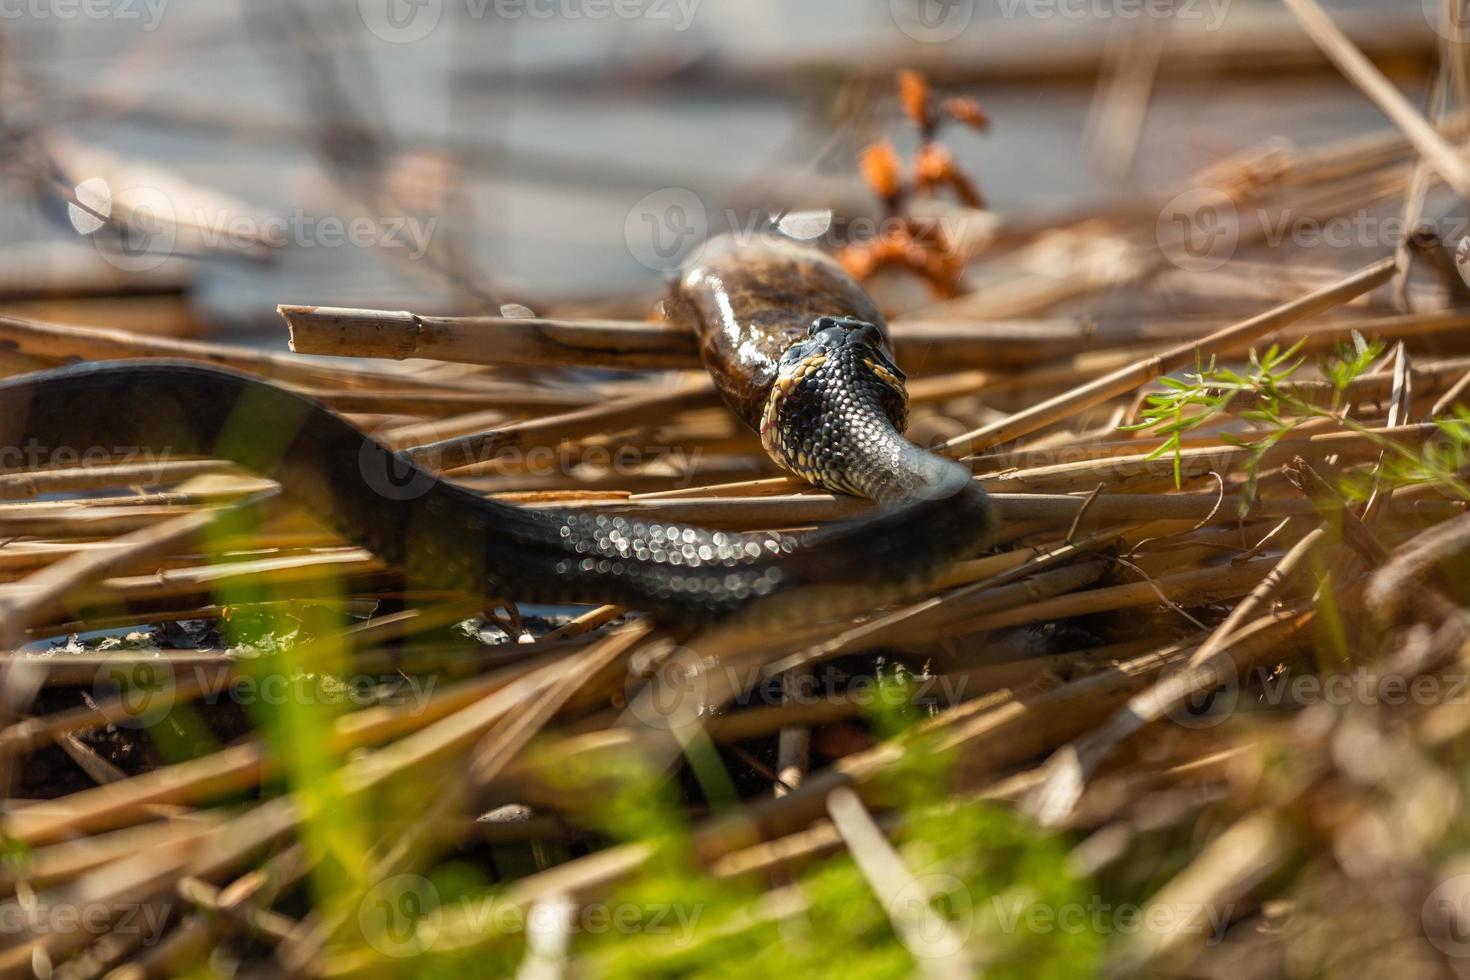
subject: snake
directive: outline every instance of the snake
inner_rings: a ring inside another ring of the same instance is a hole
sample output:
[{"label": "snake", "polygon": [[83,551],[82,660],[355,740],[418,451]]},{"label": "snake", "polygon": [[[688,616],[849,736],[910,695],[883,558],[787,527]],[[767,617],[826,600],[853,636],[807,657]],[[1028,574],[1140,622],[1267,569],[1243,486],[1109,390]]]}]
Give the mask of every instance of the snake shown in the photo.
[{"label": "snake", "polygon": [[277,482],[284,496],[352,542],[401,570],[411,586],[534,602],[618,604],[668,621],[694,624],[718,620],[769,596],[809,586],[884,587],[923,581],[985,543],[992,525],[990,502],[967,468],[904,439],[908,399],[884,318],[869,295],[827,254],[795,242],[738,240],[711,238],[675,284],[666,315],[696,335],[702,360],[726,404],[753,429],[776,464],[822,489],[872,498],[880,505],[861,516],[800,533],[728,531],[565,507],[530,508],[494,500],[418,464],[308,396],[263,379],[206,363],[162,358],[76,364],[0,380],[0,457],[51,465],[64,452],[219,458]]}]

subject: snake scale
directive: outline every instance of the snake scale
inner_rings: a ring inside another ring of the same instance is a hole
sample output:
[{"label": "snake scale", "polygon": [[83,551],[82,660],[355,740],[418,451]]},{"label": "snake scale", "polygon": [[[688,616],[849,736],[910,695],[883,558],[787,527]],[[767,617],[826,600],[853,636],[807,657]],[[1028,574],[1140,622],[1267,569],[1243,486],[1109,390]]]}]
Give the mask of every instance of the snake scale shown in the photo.
[{"label": "snake scale", "polygon": [[985,493],[962,466],[904,440],[907,398],[882,315],[864,291],[830,257],[794,243],[710,241],[676,287],[669,315],[695,330],[702,358],[726,403],[751,427],[776,463],[823,488],[872,498],[882,504],[869,515],[803,534],[741,533],[563,509],[529,509],[494,501],[425,470],[313,400],[257,378],[192,362],[153,360],[81,364],[0,381],[0,446],[43,461],[61,449],[145,449],[153,454],[220,457],[279,482],[285,494],[348,539],[402,569],[417,587],[471,591],[525,601],[617,603],[678,623],[716,620],[769,595],[805,586],[889,586],[922,580],[985,541],[992,517]]}]

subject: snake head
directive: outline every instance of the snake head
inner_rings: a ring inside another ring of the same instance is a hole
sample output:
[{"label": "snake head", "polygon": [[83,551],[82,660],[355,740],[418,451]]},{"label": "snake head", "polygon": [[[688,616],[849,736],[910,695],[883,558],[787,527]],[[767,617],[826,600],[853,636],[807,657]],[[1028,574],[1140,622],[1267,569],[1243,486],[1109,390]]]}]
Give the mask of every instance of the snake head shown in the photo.
[{"label": "snake head", "polygon": [[905,376],[896,366],[887,352],[888,344],[883,334],[874,324],[858,319],[823,316],[814,320],[808,328],[807,338],[794,344],[784,352],[778,363],[776,378],[778,384],[787,379],[799,379],[824,364],[826,359],[836,354],[844,362],[870,365],[870,370],[877,370],[882,381],[902,392]]},{"label": "snake head", "polygon": [[791,345],[778,362],[775,381],[763,413],[760,432],[763,445],[778,463],[821,486],[847,493],[863,493],[864,476],[850,471],[870,464],[858,460],[863,453],[904,429],[908,412],[904,374],[892,362],[884,334],[873,324],[862,320],[822,316],[810,325],[806,338]]}]

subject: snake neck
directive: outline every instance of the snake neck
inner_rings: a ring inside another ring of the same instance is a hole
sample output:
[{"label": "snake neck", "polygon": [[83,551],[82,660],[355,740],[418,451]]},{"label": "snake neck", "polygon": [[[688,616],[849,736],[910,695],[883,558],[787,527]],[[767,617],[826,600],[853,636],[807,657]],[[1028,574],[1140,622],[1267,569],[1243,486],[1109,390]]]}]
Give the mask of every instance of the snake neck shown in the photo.
[{"label": "snake neck", "polygon": [[795,375],[778,381],[768,397],[760,429],[763,446],[780,465],[826,489],[892,504],[913,496],[953,493],[970,474],[962,465],[927,451],[907,440],[902,434],[907,418],[907,405],[902,382],[860,349],[842,348],[808,361]]}]

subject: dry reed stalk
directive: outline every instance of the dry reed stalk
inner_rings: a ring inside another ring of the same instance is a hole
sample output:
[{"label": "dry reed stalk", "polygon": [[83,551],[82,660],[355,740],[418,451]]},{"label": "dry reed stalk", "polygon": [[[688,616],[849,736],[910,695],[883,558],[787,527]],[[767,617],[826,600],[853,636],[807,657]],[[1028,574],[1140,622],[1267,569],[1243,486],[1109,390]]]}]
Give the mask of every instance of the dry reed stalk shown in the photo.
[{"label": "dry reed stalk", "polygon": [[1154,379],[1237,345],[1251,342],[1302,319],[1325,312],[1388,281],[1396,270],[1391,260],[1386,260],[1361,270],[1336,285],[1321,290],[1195,341],[1182,344],[1015,414],[1004,420],[947,441],[945,449],[955,456],[972,453],[1005,443],[1067,418],[1134,389]]},{"label": "dry reed stalk", "polygon": [[334,390],[322,388],[303,389],[303,393],[340,413],[399,414],[420,417],[436,417],[460,415],[473,411],[495,411],[505,413],[533,413],[547,411],[570,411],[598,401],[605,395],[599,390],[586,391],[505,386],[476,391],[391,390]]},{"label": "dry reed stalk", "polygon": [[1284,0],[1304,30],[1350,81],[1357,85],[1404,134],[1425,161],[1463,198],[1470,198],[1470,166],[1413,107],[1341,30],[1315,0]]},{"label": "dry reed stalk", "polygon": [[1234,679],[1238,667],[1229,654],[1229,642],[1261,610],[1261,622],[1276,619],[1261,607],[1278,596],[1288,581],[1326,539],[1326,530],[1319,527],[1297,542],[1191,655],[1182,673],[1168,678],[1133,699],[1104,725],[1059,751],[1048,764],[1048,778],[1031,803],[1033,811],[1043,823],[1055,824],[1066,820],[1093,774],[1113,748],[1145,726],[1160,719],[1196,692],[1206,691]]},{"label": "dry reed stalk", "polygon": [[[28,887],[40,889],[71,880],[96,868],[134,853],[145,846],[170,847],[199,836],[221,823],[223,817],[217,813],[199,812],[103,834],[99,834],[36,849],[28,855],[22,879]],[[13,891],[14,881],[6,879],[3,883],[6,895]]]},{"label": "dry reed stalk", "polygon": [[[827,808],[833,825],[846,844],[849,852],[891,919],[894,929],[916,956],[919,975],[936,980],[957,980],[974,976],[977,965],[972,960],[967,944],[931,906],[932,897],[905,864],[858,796],[849,789],[839,787],[827,797]],[[905,895],[916,897],[917,901],[903,901]]]},{"label": "dry reed stalk", "polygon": [[408,452],[415,459],[449,474],[473,463],[485,462],[508,449],[535,446],[553,447],[567,440],[590,435],[613,433],[623,429],[665,422],[678,413],[694,408],[706,407],[716,403],[713,385],[706,378],[697,384],[667,394],[628,398],[603,405],[594,405],[565,414],[545,416],[484,431],[414,446]]},{"label": "dry reed stalk", "polygon": [[1171,955],[1187,944],[1200,945],[1208,938],[1197,919],[1192,919],[1187,910],[1233,910],[1258,882],[1287,860],[1294,839],[1286,821],[1268,808],[1248,815],[1223,831],[1201,850],[1197,857],[1150,898],[1142,914],[1162,913],[1161,921],[1169,923],[1164,930],[1143,930],[1143,934],[1130,938],[1119,958],[1119,967],[1128,971],[1146,970],[1148,966]]},{"label": "dry reed stalk", "polygon": [[243,931],[262,941],[278,943],[287,939],[297,925],[292,919],[269,908],[274,898],[301,879],[310,866],[298,844],[265,861],[261,868],[246,873],[220,890],[197,878],[182,878],[177,889],[179,897],[196,907],[163,941],[145,951],[139,958],[107,973],[109,980],[143,980],[170,977],[207,955],[212,944],[229,933]]},{"label": "dry reed stalk", "polygon": [[179,358],[213,364],[309,387],[356,388],[371,384],[383,384],[419,389],[431,384],[406,372],[391,372],[366,368],[347,370],[325,365],[307,358],[257,351],[230,345],[141,336],[126,331],[94,327],[82,327],[0,316],[0,341],[21,354],[64,361],[75,360],[91,361],[137,358]]},{"label": "dry reed stalk", "polygon": [[1257,457],[1252,449],[1217,444],[1209,447],[1180,449],[1177,454],[1152,457],[1148,452],[1015,470],[983,479],[986,489],[1002,494],[1024,491],[1039,493],[1068,493],[1089,489],[1101,483],[1110,489],[1122,489],[1136,482],[1171,478],[1177,461],[1181,478],[1193,479],[1212,473],[1224,474],[1253,461],[1261,473],[1302,454],[1338,456],[1345,463],[1379,458],[1383,450],[1382,440],[1391,440],[1405,447],[1417,447],[1441,433],[1438,427],[1429,423],[1418,425],[1382,426],[1365,433],[1346,431],[1282,439]]},{"label": "dry reed stalk", "polygon": [[[106,787],[80,792],[41,809],[25,808],[6,815],[0,825],[17,839],[37,843],[56,840],[76,832],[124,826],[141,818],[149,807],[161,803],[186,803],[202,801],[256,784],[270,764],[257,743],[244,743],[192,761],[161,768]],[[530,661],[437,693],[419,710],[383,707],[365,709],[336,720],[334,734],[344,752],[404,735],[446,719],[530,675],[541,663]],[[370,770],[381,775],[392,771],[393,767],[377,761]],[[355,635],[361,637],[371,624],[365,624]],[[400,620],[385,629],[401,629]]]},{"label": "dry reed stalk", "polygon": [[[720,498],[560,501],[558,507],[658,520],[684,522],[733,529],[764,529],[807,526],[861,514],[872,508],[868,502],[816,493],[789,497]],[[1160,520],[1188,520],[1233,521],[1244,515],[1254,518],[1309,513],[1312,507],[1304,501],[1265,499],[1248,502],[1241,497],[1212,494],[1123,494],[1099,494],[1089,505],[1085,516],[1088,524]],[[1067,524],[1074,520],[1086,502],[1082,497],[1067,494],[997,493],[992,502],[998,519],[1004,523],[1034,521]],[[1452,509],[1431,507],[1425,502],[1416,506],[1437,513]]]},{"label": "dry reed stalk", "polygon": [[[176,600],[186,597],[209,597],[218,590],[248,584],[280,588],[291,586],[305,587],[318,582],[358,579],[385,570],[383,563],[367,552],[359,549],[338,549],[326,554],[312,554],[163,569],[151,574],[103,578],[86,596],[92,602],[127,602],[131,600]],[[0,603],[13,599],[28,601],[33,593],[27,582],[0,591]],[[213,512],[204,510],[199,516]]]},{"label": "dry reed stalk", "polygon": [[[649,627],[641,624],[621,630],[573,657],[546,666],[516,684],[381,750],[377,757],[347,766],[342,775],[350,791],[365,791],[392,773],[430,766],[444,754],[469,749],[465,772],[456,774],[449,792],[438,794],[409,829],[374,866],[373,880],[381,880],[399,871],[405,859],[443,830],[466,801],[460,790],[466,786],[470,794],[486,785],[588,684],[620,660],[649,633]],[[323,921],[295,932],[281,951],[288,967],[320,961],[322,947],[346,922],[346,916]],[[527,710],[517,711],[518,703],[530,702]]]},{"label": "dry reed stalk", "polygon": [[194,537],[223,517],[255,512],[270,498],[262,494],[224,511],[208,511],[175,519],[160,527],[148,528],[123,537],[109,548],[78,552],[34,573],[25,580],[25,591],[0,594],[0,646],[7,654],[0,676],[0,694],[4,699],[3,715],[7,723],[25,709],[42,680],[38,672],[8,654],[19,647],[32,621],[46,614],[67,596],[83,585],[110,572],[167,550],[182,541]]},{"label": "dry reed stalk", "polygon": [[148,463],[129,463],[33,470],[22,472],[0,474],[0,500],[26,499],[45,494],[103,489],[159,486],[183,482],[197,477],[237,472],[232,464],[211,460],[160,460]]},{"label": "dry reed stalk", "polygon": [[[469,364],[512,364],[601,367],[634,370],[699,368],[693,334],[683,326],[640,321],[478,317],[429,317],[401,311],[351,310],[334,308],[284,306],[279,309],[290,330],[292,350],[298,353],[397,359],[415,357]],[[958,367],[1015,367],[1070,355],[1092,333],[1086,325],[1070,318],[1050,321],[1022,320],[987,325],[986,344],[976,345],[974,331],[964,325],[937,321],[900,321],[891,325],[896,354],[907,370],[918,372],[931,362],[951,371]]]},{"label": "dry reed stalk", "polygon": [[539,642],[552,642],[582,636],[616,619],[627,612],[623,607],[613,605],[605,605],[594,608],[544,635]]}]

